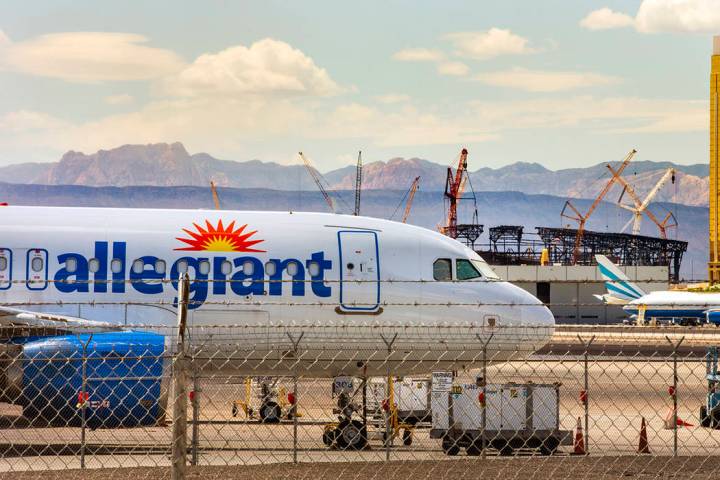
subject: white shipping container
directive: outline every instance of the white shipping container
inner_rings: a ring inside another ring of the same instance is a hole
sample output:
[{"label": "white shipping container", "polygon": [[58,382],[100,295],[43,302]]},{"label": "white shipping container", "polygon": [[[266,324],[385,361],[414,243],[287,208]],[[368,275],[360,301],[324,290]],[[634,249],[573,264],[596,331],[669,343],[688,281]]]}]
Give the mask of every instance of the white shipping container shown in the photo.
[{"label": "white shipping container", "polygon": [[[524,384],[487,384],[485,391],[487,418],[485,429],[489,431],[521,431],[529,429],[538,430],[558,429],[558,394],[556,385]],[[431,397],[432,429],[443,430],[453,429],[476,431],[482,429],[482,419],[483,411],[480,401],[482,387],[475,384],[459,384],[453,386],[451,392],[433,391]],[[454,420],[450,426],[450,417]]]}]

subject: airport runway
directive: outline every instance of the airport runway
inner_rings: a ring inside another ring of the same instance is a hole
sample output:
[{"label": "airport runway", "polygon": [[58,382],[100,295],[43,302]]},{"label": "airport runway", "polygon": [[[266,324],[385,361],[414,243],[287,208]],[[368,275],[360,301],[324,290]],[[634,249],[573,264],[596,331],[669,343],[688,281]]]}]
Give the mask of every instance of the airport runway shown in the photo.
[{"label": "airport runway", "polygon": [[655,327],[647,326],[640,327],[619,325],[610,326],[557,325],[551,341],[537,353],[539,354],[564,355],[583,355],[586,349],[582,342],[588,342],[595,337],[587,351],[592,356],[604,355],[610,358],[625,357],[629,358],[641,356],[647,357],[668,358],[673,354],[674,346],[680,342],[677,352],[679,357],[704,357],[707,346],[720,346],[720,328],[714,326],[692,327],[670,326]]}]

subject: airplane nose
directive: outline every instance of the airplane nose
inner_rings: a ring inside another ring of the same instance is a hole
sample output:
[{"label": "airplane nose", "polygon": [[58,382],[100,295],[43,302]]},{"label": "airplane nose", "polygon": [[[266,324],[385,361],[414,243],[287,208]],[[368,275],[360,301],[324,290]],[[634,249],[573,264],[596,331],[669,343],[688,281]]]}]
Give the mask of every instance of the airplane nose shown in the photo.
[{"label": "airplane nose", "polygon": [[555,318],[550,309],[541,302],[538,298],[526,291],[518,288],[519,291],[520,301],[523,306],[521,310],[522,312],[522,316],[521,321],[523,325],[534,327],[555,327]]}]

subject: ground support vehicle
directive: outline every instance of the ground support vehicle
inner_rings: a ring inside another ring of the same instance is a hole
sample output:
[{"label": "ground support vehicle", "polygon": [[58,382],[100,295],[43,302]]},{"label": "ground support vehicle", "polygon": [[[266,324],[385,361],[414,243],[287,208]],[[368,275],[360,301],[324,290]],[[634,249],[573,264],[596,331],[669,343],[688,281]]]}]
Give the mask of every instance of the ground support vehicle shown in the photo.
[{"label": "ground support vehicle", "polygon": [[468,455],[479,455],[485,447],[495,449],[502,455],[510,455],[517,449],[534,449],[545,455],[552,455],[560,446],[573,444],[572,431],[561,430],[559,424],[559,384],[512,383],[484,385],[480,379],[477,383],[465,384],[434,382],[431,396],[432,426],[429,437],[442,440],[442,449],[446,455],[457,455],[463,448]]},{"label": "ground support vehicle", "polygon": [[719,359],[720,349],[717,347],[709,347],[706,356],[706,368],[707,392],[706,403],[700,409],[700,424],[704,427],[716,429],[720,429],[720,388]]}]

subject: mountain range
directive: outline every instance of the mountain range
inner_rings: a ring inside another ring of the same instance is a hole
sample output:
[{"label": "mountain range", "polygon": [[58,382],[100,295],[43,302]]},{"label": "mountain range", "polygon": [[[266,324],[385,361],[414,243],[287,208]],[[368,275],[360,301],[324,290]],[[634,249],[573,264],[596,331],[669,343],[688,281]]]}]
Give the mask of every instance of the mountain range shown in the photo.
[{"label": "mountain range", "polygon": [[[177,142],[142,145],[127,145],[90,154],[69,151],[56,163],[20,163],[0,168],[0,180],[16,184],[95,186],[207,186],[212,179],[219,186],[237,188],[261,188],[286,191],[315,191],[317,187],[302,164],[286,165],[258,160],[242,161],[220,160],[206,153],[189,154],[182,144]],[[583,167],[550,170],[537,163],[520,162],[498,168],[472,168],[484,161],[469,156],[470,185],[474,191],[514,191],[571,198],[591,198],[598,193],[610,176],[605,164]],[[667,162],[633,161],[623,175],[636,189],[639,195],[645,195],[668,167],[676,168],[675,183],[666,185],[657,196],[655,200],[688,205],[707,205],[708,164],[677,165]],[[427,191],[444,191],[447,167],[456,165],[457,158],[442,164],[419,158],[394,158],[386,161],[369,161],[363,167],[363,189],[368,190],[406,190],[416,176],[421,176],[421,189]],[[322,173],[330,190],[351,190],[355,183],[355,166],[351,165]],[[614,186],[614,192],[606,198],[616,202],[621,190]],[[617,167],[618,161],[609,163]]]}]

